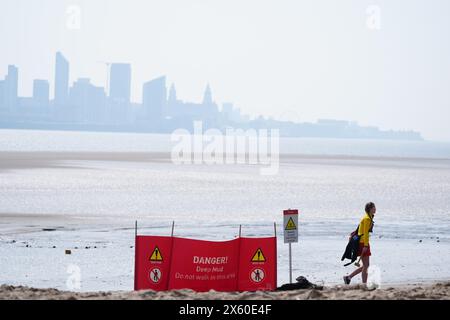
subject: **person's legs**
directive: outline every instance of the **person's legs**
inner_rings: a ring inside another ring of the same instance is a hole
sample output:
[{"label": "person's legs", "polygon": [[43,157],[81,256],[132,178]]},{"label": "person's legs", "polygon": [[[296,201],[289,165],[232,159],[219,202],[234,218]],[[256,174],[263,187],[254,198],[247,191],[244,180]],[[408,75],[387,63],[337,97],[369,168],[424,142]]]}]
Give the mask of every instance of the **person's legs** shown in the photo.
[{"label": "person's legs", "polygon": [[367,282],[368,274],[368,270],[370,262],[370,256],[365,256],[361,258],[363,265],[361,268],[362,268],[361,273],[362,271],[362,281],[365,285]]},{"label": "person's legs", "polygon": [[363,268],[364,267],[360,267],[356,269],[349,275],[348,276],[350,279],[362,272]]}]

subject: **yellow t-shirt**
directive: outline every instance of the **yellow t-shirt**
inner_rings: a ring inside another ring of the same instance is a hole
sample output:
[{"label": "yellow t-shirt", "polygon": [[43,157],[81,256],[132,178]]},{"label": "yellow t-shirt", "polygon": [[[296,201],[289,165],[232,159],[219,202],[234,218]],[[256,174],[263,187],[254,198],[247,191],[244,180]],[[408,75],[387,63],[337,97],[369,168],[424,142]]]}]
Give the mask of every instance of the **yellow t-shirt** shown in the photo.
[{"label": "yellow t-shirt", "polygon": [[367,213],[365,213],[359,225],[358,231],[358,235],[361,236],[360,241],[360,243],[363,243],[365,247],[369,245],[369,231],[371,227],[372,221],[371,216]]}]

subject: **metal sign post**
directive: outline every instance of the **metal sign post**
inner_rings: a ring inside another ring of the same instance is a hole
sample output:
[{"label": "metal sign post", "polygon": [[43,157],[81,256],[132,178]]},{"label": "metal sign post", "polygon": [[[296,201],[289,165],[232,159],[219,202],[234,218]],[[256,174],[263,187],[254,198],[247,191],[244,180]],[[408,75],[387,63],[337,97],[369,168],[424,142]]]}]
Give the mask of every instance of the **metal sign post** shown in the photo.
[{"label": "metal sign post", "polygon": [[289,282],[292,283],[292,254],[291,243],[289,243]]},{"label": "metal sign post", "polygon": [[292,250],[291,243],[298,243],[298,209],[289,209],[283,211],[284,239],[284,243],[289,243],[289,280],[292,284]]},{"label": "metal sign post", "polygon": [[135,222],[135,239],[137,236],[137,219]]}]

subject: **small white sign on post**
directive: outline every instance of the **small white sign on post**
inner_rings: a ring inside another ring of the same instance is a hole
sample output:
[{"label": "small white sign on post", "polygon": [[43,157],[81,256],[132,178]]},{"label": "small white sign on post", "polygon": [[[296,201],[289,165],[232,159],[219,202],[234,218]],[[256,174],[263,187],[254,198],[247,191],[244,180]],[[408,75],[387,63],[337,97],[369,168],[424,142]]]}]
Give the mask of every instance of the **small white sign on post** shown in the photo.
[{"label": "small white sign on post", "polygon": [[284,243],[289,243],[289,278],[291,284],[292,282],[292,251],[291,244],[298,242],[298,209],[289,209],[283,211],[283,216],[284,224],[283,222],[284,230]]},{"label": "small white sign on post", "polygon": [[298,210],[296,209],[289,209],[283,211],[284,221],[283,226],[284,224],[284,243],[294,243],[298,242]]}]

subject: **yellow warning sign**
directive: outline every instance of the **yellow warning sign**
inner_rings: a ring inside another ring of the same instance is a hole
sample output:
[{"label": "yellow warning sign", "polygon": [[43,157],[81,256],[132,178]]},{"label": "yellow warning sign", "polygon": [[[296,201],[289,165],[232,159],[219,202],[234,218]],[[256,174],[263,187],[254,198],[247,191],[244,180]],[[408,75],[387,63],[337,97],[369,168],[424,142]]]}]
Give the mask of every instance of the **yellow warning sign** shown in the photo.
[{"label": "yellow warning sign", "polygon": [[289,218],[289,219],[286,225],[285,230],[295,230],[297,229],[295,224],[292,218],[293,217]]},{"label": "yellow warning sign", "polygon": [[152,253],[150,257],[150,261],[163,261],[163,258],[160,251],[158,247],[156,246]]},{"label": "yellow warning sign", "polygon": [[251,260],[251,262],[265,262],[266,260],[264,255],[261,249],[259,247],[253,256]]}]

